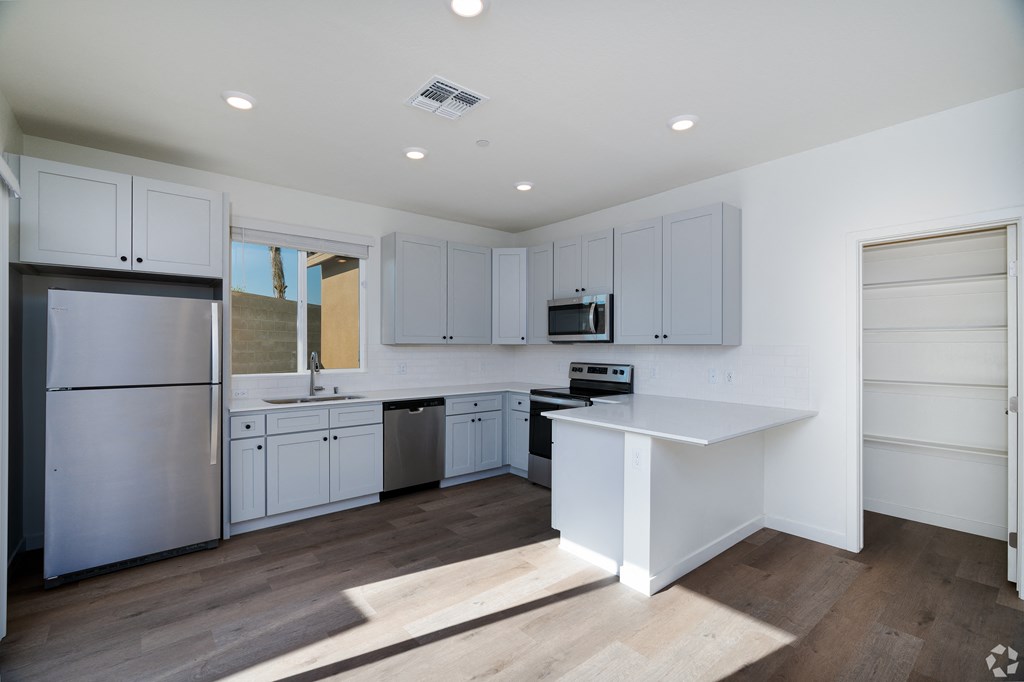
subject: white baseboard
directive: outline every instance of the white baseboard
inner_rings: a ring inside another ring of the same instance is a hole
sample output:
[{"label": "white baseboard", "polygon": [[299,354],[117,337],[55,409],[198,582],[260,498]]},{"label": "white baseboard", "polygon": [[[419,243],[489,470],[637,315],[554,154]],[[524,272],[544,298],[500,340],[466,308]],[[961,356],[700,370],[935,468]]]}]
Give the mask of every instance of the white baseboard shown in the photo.
[{"label": "white baseboard", "polygon": [[363,506],[379,503],[380,499],[378,494],[369,495],[274,515],[231,524],[231,536],[271,527]]},{"label": "white baseboard", "polygon": [[619,561],[615,558],[610,558],[566,539],[562,538],[559,543],[559,548],[564,550],[611,574],[615,575],[619,574]]},{"label": "white baseboard", "polygon": [[510,469],[509,465],[505,465],[495,468],[463,475],[443,479],[440,483],[440,488],[445,488],[488,478],[508,473]]},{"label": "white baseboard", "polygon": [[878,499],[864,498],[864,505],[865,510],[968,533],[990,538],[1005,542],[1007,538],[1007,527],[989,523],[897,504]]},{"label": "white baseboard", "polygon": [[846,534],[781,517],[765,515],[765,527],[775,530],[836,547],[842,549],[848,549]]},{"label": "white baseboard", "polygon": [[764,517],[760,515],[754,518],[702,547],[689,555],[684,557],[668,568],[650,577],[648,595],[653,594],[713,558],[757,531],[764,527]]}]

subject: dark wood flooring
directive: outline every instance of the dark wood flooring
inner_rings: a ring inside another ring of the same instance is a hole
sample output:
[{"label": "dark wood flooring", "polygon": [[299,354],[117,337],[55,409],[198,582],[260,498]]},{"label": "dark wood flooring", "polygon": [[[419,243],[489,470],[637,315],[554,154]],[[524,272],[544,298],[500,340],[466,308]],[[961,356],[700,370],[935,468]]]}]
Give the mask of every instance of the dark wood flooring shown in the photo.
[{"label": "dark wood flooring", "polygon": [[[423,491],[377,505],[232,538],[217,549],[155,563],[43,592],[38,555],[23,560],[10,588],[9,635],[0,645],[0,674],[3,680],[317,680],[331,677],[376,680],[540,679],[809,680],[993,680],[984,659],[997,644],[1011,645],[1024,659],[1024,606],[1005,579],[1005,546],[991,540],[875,514],[866,515],[866,549],[859,555],[765,529],[648,599],[618,584],[616,580],[557,548],[557,535],[548,527],[549,493],[513,476],[506,476],[444,490]],[[1008,679],[1024,679],[1023,669]],[[1007,652],[995,664],[1007,665]]]}]

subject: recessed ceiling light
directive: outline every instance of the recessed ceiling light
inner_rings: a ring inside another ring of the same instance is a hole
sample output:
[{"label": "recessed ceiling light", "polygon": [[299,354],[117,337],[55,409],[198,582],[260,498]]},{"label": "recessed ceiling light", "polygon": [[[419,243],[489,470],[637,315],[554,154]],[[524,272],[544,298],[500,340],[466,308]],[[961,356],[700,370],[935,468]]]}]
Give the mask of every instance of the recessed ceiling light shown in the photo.
[{"label": "recessed ceiling light", "polygon": [[490,144],[489,140],[484,139],[480,139],[476,141],[476,145],[479,147],[486,147]]},{"label": "recessed ceiling light", "polygon": [[451,10],[457,15],[461,17],[468,18],[476,17],[482,13],[485,7],[484,0],[451,0],[450,5]]},{"label": "recessed ceiling light", "polygon": [[255,105],[255,100],[252,96],[242,92],[234,91],[223,91],[222,96],[228,105],[240,110],[251,110]]},{"label": "recessed ceiling light", "polygon": [[410,147],[403,150],[406,157],[413,160],[419,160],[423,159],[427,155],[427,151],[425,149],[417,147]]},{"label": "recessed ceiling light", "polygon": [[675,131],[684,131],[693,127],[699,119],[699,117],[694,115],[681,115],[670,119],[668,123],[670,128]]},{"label": "recessed ceiling light", "polygon": [[520,191],[530,191],[533,187],[533,183],[528,181],[521,181],[516,183],[515,188]]}]

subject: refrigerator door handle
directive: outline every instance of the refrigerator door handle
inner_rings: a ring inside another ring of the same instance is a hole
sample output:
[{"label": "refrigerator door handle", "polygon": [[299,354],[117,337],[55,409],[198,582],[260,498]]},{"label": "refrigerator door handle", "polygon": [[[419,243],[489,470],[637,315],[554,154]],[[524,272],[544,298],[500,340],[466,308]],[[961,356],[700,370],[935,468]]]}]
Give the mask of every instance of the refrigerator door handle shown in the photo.
[{"label": "refrigerator door handle", "polygon": [[211,383],[221,383],[220,370],[220,357],[221,351],[220,328],[220,303],[216,301],[211,301]]},{"label": "refrigerator door handle", "polygon": [[213,466],[217,465],[219,452],[221,444],[220,430],[221,424],[221,386],[212,384],[211,389],[210,398],[211,402],[210,413],[211,434],[210,441],[211,455],[210,464]]}]

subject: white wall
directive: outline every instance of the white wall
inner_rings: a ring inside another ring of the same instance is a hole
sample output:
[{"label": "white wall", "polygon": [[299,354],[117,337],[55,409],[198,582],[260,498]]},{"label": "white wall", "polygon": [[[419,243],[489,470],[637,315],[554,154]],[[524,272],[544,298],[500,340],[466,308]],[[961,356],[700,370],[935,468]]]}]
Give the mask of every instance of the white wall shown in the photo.
[{"label": "white wall", "polygon": [[[806,349],[809,373],[809,405],[820,412],[816,418],[769,432],[766,438],[766,508],[769,525],[818,540],[846,547],[856,531],[847,527],[847,488],[847,281],[857,274],[847,271],[847,237],[852,232],[1024,205],[1024,89],[892,127],[521,234],[518,243],[524,246],[720,201],[742,208],[743,254],[743,345],[776,353],[775,349]],[[702,349],[685,350],[653,347],[616,356],[624,360],[647,357],[659,370],[718,362],[718,351]],[[532,363],[531,351],[521,351],[516,364],[524,369]],[[672,393],[687,393],[693,386],[680,384]]]},{"label": "white wall", "polygon": [[12,153],[20,153],[22,149],[22,132],[2,92],[0,92],[0,151]]}]

